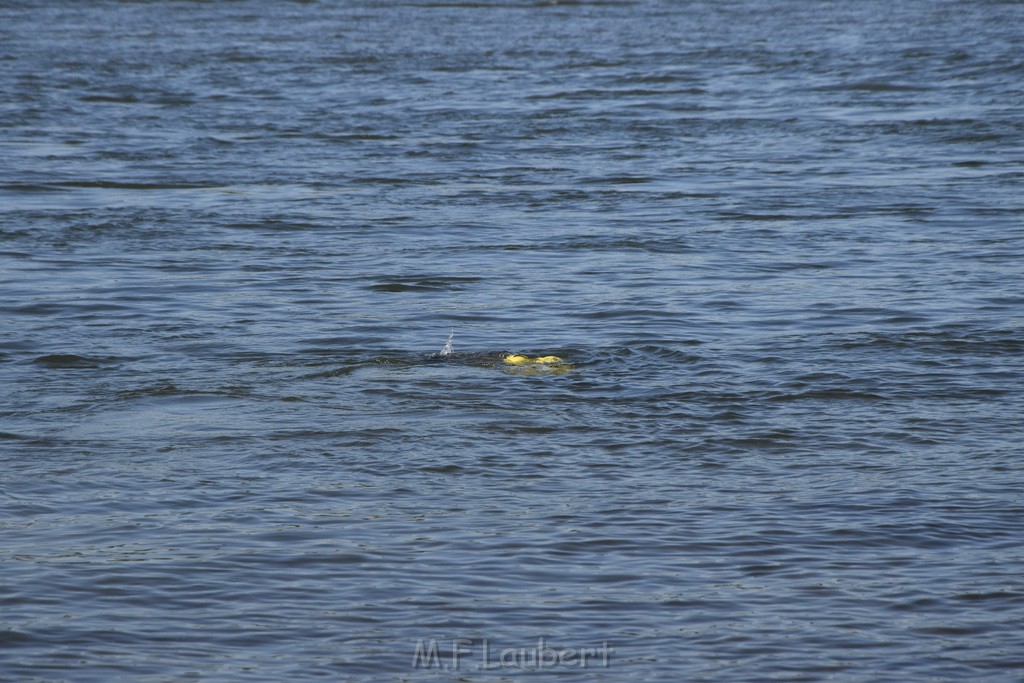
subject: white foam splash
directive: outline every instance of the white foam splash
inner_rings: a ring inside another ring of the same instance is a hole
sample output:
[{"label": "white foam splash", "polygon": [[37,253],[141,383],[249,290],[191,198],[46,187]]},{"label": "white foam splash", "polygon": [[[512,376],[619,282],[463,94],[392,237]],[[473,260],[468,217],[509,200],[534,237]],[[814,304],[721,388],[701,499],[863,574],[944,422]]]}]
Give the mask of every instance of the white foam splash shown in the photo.
[{"label": "white foam splash", "polygon": [[443,356],[448,356],[452,354],[453,348],[452,344],[454,336],[454,328],[452,328],[451,332],[447,341],[439,354]]}]

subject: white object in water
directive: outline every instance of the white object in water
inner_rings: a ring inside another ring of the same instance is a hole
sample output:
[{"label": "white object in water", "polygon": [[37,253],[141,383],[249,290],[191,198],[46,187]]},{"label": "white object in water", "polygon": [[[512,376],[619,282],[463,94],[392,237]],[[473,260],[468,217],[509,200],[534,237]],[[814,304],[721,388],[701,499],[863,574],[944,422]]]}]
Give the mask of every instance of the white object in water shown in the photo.
[{"label": "white object in water", "polygon": [[448,356],[452,354],[453,350],[452,342],[454,337],[454,328],[452,328],[450,335],[446,343],[440,353],[440,355],[444,356]]}]

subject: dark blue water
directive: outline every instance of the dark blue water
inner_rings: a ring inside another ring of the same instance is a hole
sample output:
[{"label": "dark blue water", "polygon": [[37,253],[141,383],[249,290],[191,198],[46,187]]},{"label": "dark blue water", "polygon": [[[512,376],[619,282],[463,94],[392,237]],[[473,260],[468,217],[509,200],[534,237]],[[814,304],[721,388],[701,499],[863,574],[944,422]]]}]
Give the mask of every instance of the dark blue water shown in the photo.
[{"label": "dark blue water", "polygon": [[[1024,675],[1024,51],[1024,3],[991,1],[456,2],[4,2],[0,8],[0,679],[15,681],[507,680],[521,675],[583,681],[1005,681]],[[508,352],[560,355],[571,368],[513,367],[500,360]],[[454,327],[453,355],[434,358]]]}]

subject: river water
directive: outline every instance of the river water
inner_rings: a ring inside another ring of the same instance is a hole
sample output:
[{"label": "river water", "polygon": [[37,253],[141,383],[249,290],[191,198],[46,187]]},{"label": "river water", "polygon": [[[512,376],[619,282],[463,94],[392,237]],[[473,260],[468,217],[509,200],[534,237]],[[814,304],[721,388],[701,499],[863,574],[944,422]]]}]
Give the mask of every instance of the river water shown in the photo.
[{"label": "river water", "polygon": [[[1018,680],[1024,670],[1024,289],[1024,3],[992,1],[632,1],[52,2],[0,4],[0,679],[16,681],[510,680],[519,676],[575,681]],[[561,356],[562,365],[505,365],[509,353]],[[452,355],[436,357],[452,332]]]}]

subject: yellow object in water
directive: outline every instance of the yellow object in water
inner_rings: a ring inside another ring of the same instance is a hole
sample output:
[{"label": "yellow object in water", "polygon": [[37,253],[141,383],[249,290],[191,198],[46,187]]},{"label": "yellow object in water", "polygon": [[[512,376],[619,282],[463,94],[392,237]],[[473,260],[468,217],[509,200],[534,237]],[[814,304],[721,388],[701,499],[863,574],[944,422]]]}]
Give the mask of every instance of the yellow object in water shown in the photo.
[{"label": "yellow object in water", "polygon": [[563,362],[561,358],[557,356],[551,355],[535,357],[530,357],[519,354],[510,354],[503,357],[503,361],[507,364],[512,365],[541,364],[555,364]]}]

